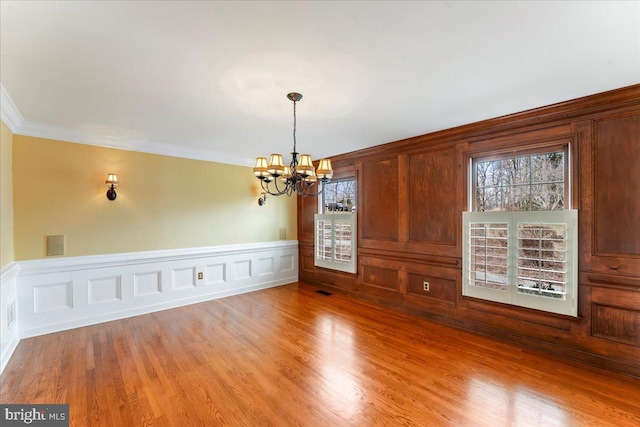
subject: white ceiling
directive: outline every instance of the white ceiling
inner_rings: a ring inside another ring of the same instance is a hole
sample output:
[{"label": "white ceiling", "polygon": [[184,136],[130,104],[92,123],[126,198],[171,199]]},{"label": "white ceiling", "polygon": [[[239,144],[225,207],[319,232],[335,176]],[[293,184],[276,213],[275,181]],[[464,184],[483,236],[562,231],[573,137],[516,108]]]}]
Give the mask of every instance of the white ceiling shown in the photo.
[{"label": "white ceiling", "polygon": [[320,158],[634,84],[640,83],[640,1],[557,2],[364,2],[201,2],[133,1],[17,2],[1,1],[0,68],[3,119],[16,133],[247,165],[251,158],[273,152],[290,153],[292,146],[292,104],[285,95],[295,90],[305,96],[298,105],[298,150]]}]

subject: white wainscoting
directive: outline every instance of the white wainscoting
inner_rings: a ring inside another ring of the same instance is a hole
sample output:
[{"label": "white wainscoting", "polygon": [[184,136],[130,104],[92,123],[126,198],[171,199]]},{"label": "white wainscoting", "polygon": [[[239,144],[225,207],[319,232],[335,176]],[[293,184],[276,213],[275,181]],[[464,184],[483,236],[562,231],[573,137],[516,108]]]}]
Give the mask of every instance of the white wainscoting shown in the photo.
[{"label": "white wainscoting", "polygon": [[[14,299],[17,303],[19,337],[24,338],[99,323],[290,283],[298,281],[298,245],[296,240],[262,243],[122,254],[45,259],[19,262],[19,271],[13,284]],[[3,329],[3,364],[5,351],[4,333]],[[6,301],[3,297],[3,320]]]},{"label": "white wainscoting", "polygon": [[18,326],[17,297],[16,283],[20,268],[17,263],[11,263],[3,268],[0,272],[0,372],[2,372],[18,344],[20,339]]}]

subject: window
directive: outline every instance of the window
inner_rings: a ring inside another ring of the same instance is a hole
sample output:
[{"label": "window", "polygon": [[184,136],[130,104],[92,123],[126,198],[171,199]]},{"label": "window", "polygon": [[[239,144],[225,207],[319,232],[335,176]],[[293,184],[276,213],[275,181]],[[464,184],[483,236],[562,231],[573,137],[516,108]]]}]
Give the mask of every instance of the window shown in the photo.
[{"label": "window", "polygon": [[567,167],[565,169],[566,148],[543,153],[524,155],[516,157],[491,159],[473,159],[473,168],[474,210],[479,211],[506,211],[561,210],[565,208],[564,202],[567,197],[565,184]]},{"label": "window", "polygon": [[472,212],[463,212],[463,294],[469,296],[551,312],[577,316],[577,211],[568,209],[567,147],[539,153],[497,158],[477,158],[472,160]]},{"label": "window", "polygon": [[355,179],[347,179],[349,180],[333,181],[323,185],[323,191],[320,200],[320,208],[319,213],[355,212],[356,208],[356,183]]},{"label": "window", "polygon": [[323,186],[323,193],[319,198],[320,213],[315,215],[315,265],[321,267],[352,273],[356,272],[356,188],[356,183],[354,179],[329,182]]}]

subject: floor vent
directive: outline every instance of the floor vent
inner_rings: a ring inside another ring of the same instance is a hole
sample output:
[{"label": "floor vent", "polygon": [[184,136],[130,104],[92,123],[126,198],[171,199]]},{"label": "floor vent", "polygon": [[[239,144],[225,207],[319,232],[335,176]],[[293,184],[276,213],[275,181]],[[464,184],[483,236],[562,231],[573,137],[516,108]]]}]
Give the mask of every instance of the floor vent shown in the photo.
[{"label": "floor vent", "polygon": [[323,295],[327,296],[331,296],[332,294],[332,293],[322,290],[317,290],[316,292]]}]

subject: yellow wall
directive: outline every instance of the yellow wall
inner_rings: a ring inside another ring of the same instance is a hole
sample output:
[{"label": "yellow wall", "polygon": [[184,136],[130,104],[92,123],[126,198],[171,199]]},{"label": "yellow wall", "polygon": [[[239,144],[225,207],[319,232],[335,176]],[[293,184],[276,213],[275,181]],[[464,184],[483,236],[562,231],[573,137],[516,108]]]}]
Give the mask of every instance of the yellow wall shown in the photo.
[{"label": "yellow wall", "polygon": [[5,266],[14,261],[14,240],[13,193],[13,181],[12,174],[13,164],[12,159],[13,135],[5,123],[0,121],[0,268]]},{"label": "yellow wall", "polygon": [[[286,239],[296,239],[296,197],[270,197],[264,207],[258,207],[259,184],[252,174],[251,168],[224,164],[178,158],[13,135],[14,171],[15,259],[20,260],[43,258],[45,254],[45,235],[65,234],[67,256],[73,256],[262,242],[280,240],[280,227],[286,227]],[[105,181],[108,173],[116,173],[120,182],[117,199],[112,201],[107,200]]]}]

